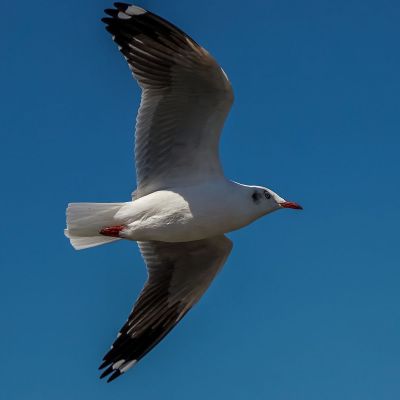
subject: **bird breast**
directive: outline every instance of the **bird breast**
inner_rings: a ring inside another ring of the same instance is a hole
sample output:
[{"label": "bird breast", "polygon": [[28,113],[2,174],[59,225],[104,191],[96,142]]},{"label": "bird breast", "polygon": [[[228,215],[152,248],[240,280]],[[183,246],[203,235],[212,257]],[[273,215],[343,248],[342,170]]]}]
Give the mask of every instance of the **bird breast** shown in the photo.
[{"label": "bird breast", "polygon": [[145,241],[149,240],[171,242],[182,242],[202,239],[222,234],[239,228],[251,222],[242,209],[238,196],[229,193],[230,188],[220,184],[208,184],[157,191],[131,202],[125,204],[116,215],[118,222],[127,226],[123,234],[124,238],[139,241]]}]

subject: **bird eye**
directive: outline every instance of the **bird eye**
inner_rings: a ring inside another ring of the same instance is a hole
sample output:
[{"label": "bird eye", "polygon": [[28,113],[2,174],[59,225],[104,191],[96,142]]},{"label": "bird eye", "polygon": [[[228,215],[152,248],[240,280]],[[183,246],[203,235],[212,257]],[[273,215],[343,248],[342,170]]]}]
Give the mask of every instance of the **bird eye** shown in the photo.
[{"label": "bird eye", "polygon": [[271,197],[271,195],[268,191],[264,190],[264,194],[266,198],[266,199],[270,199]]}]

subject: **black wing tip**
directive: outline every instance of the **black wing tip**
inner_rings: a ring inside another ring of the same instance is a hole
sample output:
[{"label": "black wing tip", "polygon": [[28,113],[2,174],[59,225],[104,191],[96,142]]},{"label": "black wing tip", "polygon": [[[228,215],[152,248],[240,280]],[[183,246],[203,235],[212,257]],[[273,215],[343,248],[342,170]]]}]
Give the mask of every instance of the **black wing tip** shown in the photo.
[{"label": "black wing tip", "polygon": [[103,362],[99,367],[98,369],[101,370],[103,369],[111,363],[107,360],[103,360]]},{"label": "black wing tip", "polygon": [[120,369],[113,369],[112,365],[105,370],[104,370],[100,376],[100,379],[102,379],[108,376],[107,383],[111,382],[123,374]]},{"label": "black wing tip", "polygon": [[141,19],[140,17],[144,15],[149,13],[148,11],[138,6],[125,3],[118,2],[114,3],[114,8],[108,8],[104,9],[104,13],[108,16],[101,19],[102,23],[109,24],[115,21],[123,22],[138,18]]},{"label": "black wing tip", "polygon": [[117,14],[119,13],[117,12],[121,12],[125,13],[131,17],[134,16],[139,16],[149,12],[147,10],[139,6],[132,4],[125,3],[119,2],[114,2],[113,4],[115,8],[116,9],[106,9],[105,12],[109,11],[110,10]]},{"label": "black wing tip", "polygon": [[133,5],[134,4],[130,4],[122,2],[114,2],[113,4],[115,8],[122,10],[120,11],[125,11],[128,7]]},{"label": "black wing tip", "polygon": [[104,13],[112,17],[117,17],[118,13],[118,11],[119,10],[115,9],[108,8],[104,10]]},{"label": "black wing tip", "polygon": [[107,383],[109,383],[116,379],[117,378],[122,375],[122,372],[119,370],[115,370],[115,372],[107,379]]},{"label": "black wing tip", "polygon": [[100,379],[102,379],[108,375],[112,372],[114,371],[112,365],[111,365],[106,369],[104,370],[100,376]]}]

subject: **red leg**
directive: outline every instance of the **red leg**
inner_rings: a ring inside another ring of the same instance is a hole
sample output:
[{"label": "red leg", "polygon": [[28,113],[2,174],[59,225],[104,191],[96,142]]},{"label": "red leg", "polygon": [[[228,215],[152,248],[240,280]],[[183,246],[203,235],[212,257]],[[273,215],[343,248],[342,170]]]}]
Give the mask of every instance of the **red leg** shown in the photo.
[{"label": "red leg", "polygon": [[116,226],[106,227],[102,228],[100,232],[99,233],[106,236],[117,237],[119,237],[119,233],[124,229],[127,227],[123,225],[118,225],[120,226]]}]

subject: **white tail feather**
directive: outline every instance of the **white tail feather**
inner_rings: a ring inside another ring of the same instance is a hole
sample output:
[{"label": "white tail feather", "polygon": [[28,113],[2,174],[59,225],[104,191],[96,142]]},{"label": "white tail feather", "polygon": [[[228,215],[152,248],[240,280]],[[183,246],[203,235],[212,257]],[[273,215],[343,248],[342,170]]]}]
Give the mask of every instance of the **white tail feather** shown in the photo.
[{"label": "white tail feather", "polygon": [[67,228],[64,232],[66,236],[70,239],[71,245],[77,250],[88,248],[108,243],[119,240],[119,238],[105,236],[100,234],[100,230],[105,227],[112,226],[117,224],[114,217],[118,210],[126,203],[70,203],[66,211],[67,217]]}]

